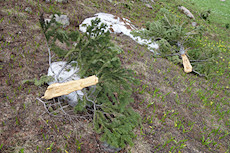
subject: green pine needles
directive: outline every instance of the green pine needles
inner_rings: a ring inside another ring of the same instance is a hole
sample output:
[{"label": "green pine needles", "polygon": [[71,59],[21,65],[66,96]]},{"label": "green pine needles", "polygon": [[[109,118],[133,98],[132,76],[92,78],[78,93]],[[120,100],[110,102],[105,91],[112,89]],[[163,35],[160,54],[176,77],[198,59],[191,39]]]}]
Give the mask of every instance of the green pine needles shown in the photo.
[{"label": "green pine needles", "polygon": [[[135,127],[139,125],[140,121],[140,116],[128,105],[135,100],[131,97],[132,91],[131,84],[135,84],[136,80],[132,77],[134,73],[130,70],[122,68],[121,62],[117,55],[123,51],[119,47],[113,44],[110,40],[110,33],[106,29],[107,25],[100,23],[100,19],[93,20],[85,33],[81,33],[78,31],[64,31],[59,24],[55,22],[54,17],[47,25],[44,21],[41,16],[40,23],[47,40],[51,46],[51,50],[55,52],[60,57],[69,62],[73,61],[77,61],[80,69],[79,74],[82,78],[95,75],[99,78],[99,82],[96,86],[96,88],[90,88],[84,89],[85,95],[82,100],[80,100],[75,108],[75,113],[85,113],[83,112],[93,113],[93,121],[94,127],[97,133],[101,134],[101,141],[105,142],[114,147],[119,148],[123,148],[128,144],[132,146],[133,144],[132,140],[136,135],[132,132]],[[75,42],[76,45],[74,45],[68,50],[62,49],[55,44],[57,40],[69,46]]]},{"label": "green pine needles", "polygon": [[[215,48],[209,49],[211,48],[205,48],[197,43],[202,39],[202,34],[204,31],[204,27],[200,26],[193,27],[186,22],[181,21],[180,19],[163,7],[160,11],[161,15],[162,13],[162,18],[156,21],[152,22],[146,22],[146,29],[139,31],[134,31],[133,34],[142,38],[146,39],[150,39],[159,44],[159,50],[157,50],[157,54],[170,60],[177,64],[182,64],[182,60],[180,58],[180,54],[187,54],[190,60],[193,67],[194,72],[200,75],[200,76],[204,76],[208,77],[214,75],[215,72],[213,67],[216,67],[216,60],[219,55],[219,50]],[[193,48],[185,51],[184,47],[191,47]]]},{"label": "green pine needles", "polygon": [[25,80],[24,79],[22,83],[24,84],[27,83],[32,83],[37,86],[41,86],[48,83],[49,82],[53,81],[55,79],[53,77],[44,75],[45,76],[41,76],[41,78],[39,80],[35,78],[33,79]]}]

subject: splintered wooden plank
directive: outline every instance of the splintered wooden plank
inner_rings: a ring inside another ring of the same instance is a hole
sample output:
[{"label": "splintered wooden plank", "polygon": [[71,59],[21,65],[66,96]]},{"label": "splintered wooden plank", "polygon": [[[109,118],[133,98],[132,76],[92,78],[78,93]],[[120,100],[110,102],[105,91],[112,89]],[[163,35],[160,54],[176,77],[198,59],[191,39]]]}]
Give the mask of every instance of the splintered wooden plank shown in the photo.
[{"label": "splintered wooden plank", "polygon": [[76,80],[63,83],[56,83],[49,85],[43,97],[41,98],[48,99],[52,99],[52,98],[64,95],[67,95],[75,91],[80,90],[84,88],[89,86],[96,85],[98,82],[98,78],[94,75],[95,76],[91,76],[84,79]]},{"label": "splintered wooden plank", "polygon": [[192,72],[192,67],[189,60],[185,54],[182,54],[181,56],[182,58],[184,69],[185,72],[188,73]]}]

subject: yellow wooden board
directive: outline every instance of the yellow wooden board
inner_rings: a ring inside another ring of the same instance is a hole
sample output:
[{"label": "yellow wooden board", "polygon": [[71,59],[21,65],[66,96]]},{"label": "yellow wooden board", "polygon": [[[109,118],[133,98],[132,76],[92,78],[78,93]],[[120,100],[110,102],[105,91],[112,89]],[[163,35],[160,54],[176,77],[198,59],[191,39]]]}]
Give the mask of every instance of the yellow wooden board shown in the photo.
[{"label": "yellow wooden board", "polygon": [[76,80],[63,83],[56,83],[49,85],[43,97],[41,98],[48,99],[52,99],[52,98],[64,95],[67,95],[75,91],[80,90],[84,88],[89,86],[96,85],[98,82],[98,78],[94,75],[95,76],[91,76],[84,79]]},{"label": "yellow wooden board", "polygon": [[185,54],[182,54],[181,56],[182,58],[184,69],[185,72],[188,73],[192,72],[192,67],[189,60]]}]

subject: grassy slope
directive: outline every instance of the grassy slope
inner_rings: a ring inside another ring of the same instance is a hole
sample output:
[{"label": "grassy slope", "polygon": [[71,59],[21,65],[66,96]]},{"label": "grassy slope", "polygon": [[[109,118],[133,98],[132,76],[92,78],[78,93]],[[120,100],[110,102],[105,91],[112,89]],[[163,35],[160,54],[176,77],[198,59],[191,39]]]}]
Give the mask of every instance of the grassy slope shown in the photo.
[{"label": "grassy slope", "polygon": [[[190,9],[195,16],[197,23],[206,27],[207,31],[201,41],[202,45],[218,45],[223,54],[218,60],[220,66],[217,73],[219,75],[209,80],[204,79],[192,74],[185,74],[181,66],[175,65],[164,59],[153,59],[150,53],[145,46],[140,46],[125,36],[119,35],[113,35],[113,41],[123,48],[125,52],[120,57],[124,66],[132,69],[136,71],[136,77],[142,81],[138,87],[134,87],[135,91],[133,94],[135,101],[132,105],[135,110],[141,114],[143,122],[142,127],[135,130],[137,137],[134,148],[127,147],[125,151],[136,152],[167,152],[171,151],[192,152],[230,152],[229,136],[230,122],[229,118],[230,114],[229,104],[230,98],[229,86],[230,82],[229,77],[229,71],[230,67],[229,62],[230,53],[229,48],[229,30],[224,29],[223,23],[226,23],[224,19],[218,20],[211,19],[210,24],[199,18],[199,12],[204,10],[201,5],[188,3],[188,1],[176,0],[158,0],[154,5],[152,2],[153,10],[148,9],[143,3],[139,2],[132,3],[128,1],[124,1],[124,6],[121,2],[115,6],[105,0],[82,0],[70,2],[69,4],[58,5],[48,4],[41,2],[39,6],[36,1],[20,1],[16,7],[13,3],[2,2],[1,17],[5,17],[0,28],[4,28],[3,35],[5,40],[10,40],[14,43],[6,43],[1,40],[1,48],[2,48],[0,61],[3,68],[0,73],[1,81],[1,102],[0,107],[2,108],[0,122],[1,120],[0,131],[1,135],[0,142],[3,146],[3,152],[16,152],[23,148],[25,152],[34,152],[49,151],[47,150],[54,141],[53,151],[61,151],[75,152],[77,149],[83,152],[102,152],[102,148],[98,140],[98,136],[94,134],[90,125],[87,120],[80,120],[76,121],[78,126],[74,128],[70,122],[53,118],[47,115],[42,115],[44,110],[43,106],[39,103],[35,103],[35,97],[40,95],[44,92],[45,87],[39,88],[33,85],[21,85],[22,80],[35,77],[39,78],[41,74],[46,74],[48,62],[45,43],[38,27],[38,16],[39,8],[47,14],[51,14],[53,10],[59,10],[70,16],[71,26],[69,27],[76,28],[83,19],[97,12],[108,12],[120,16],[128,18],[136,25],[142,27],[146,21],[157,20],[160,16],[157,11],[164,6],[174,12],[184,20],[189,20],[177,10],[177,5],[181,4]],[[222,6],[218,2],[212,3],[204,3],[207,7],[218,6]],[[28,6],[32,7],[34,13],[30,14],[23,11]],[[228,10],[217,7],[219,12],[227,13]],[[12,35],[16,35],[21,30],[22,34],[12,40]],[[228,1],[224,4],[229,6]],[[127,5],[131,7],[131,9],[127,8]],[[11,8],[15,8],[13,12]]]},{"label": "grassy slope", "polygon": [[[189,2],[195,4],[196,7],[200,10],[206,11],[207,9],[211,10],[212,15],[211,15],[210,19],[216,23],[223,24],[229,24],[230,18],[230,11],[229,7],[230,3],[229,1],[219,2],[221,1],[209,0],[193,0]],[[186,3],[186,0],[185,1]]]}]

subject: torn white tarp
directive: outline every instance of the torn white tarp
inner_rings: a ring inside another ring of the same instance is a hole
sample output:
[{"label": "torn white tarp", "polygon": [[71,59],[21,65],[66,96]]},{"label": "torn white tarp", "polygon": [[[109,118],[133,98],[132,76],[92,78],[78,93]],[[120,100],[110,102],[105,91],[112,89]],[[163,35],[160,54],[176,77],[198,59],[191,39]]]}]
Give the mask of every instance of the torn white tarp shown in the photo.
[{"label": "torn white tarp", "polygon": [[50,22],[52,17],[55,16],[55,18],[56,22],[57,22],[63,25],[63,28],[67,27],[68,25],[69,27],[70,22],[69,21],[69,17],[68,19],[67,15],[60,15],[60,16],[56,14],[53,15],[52,15],[47,19],[45,19],[45,22]]},{"label": "torn white tarp", "polygon": [[85,33],[87,28],[84,26],[83,26],[84,24],[89,25],[91,25],[91,20],[96,20],[94,19],[99,18],[101,19],[101,23],[104,23],[108,25],[107,30],[108,30],[112,33],[123,33],[123,34],[128,36],[134,40],[138,43],[142,45],[148,45],[148,49],[153,52],[154,52],[154,49],[158,49],[160,47],[155,43],[154,43],[150,40],[142,39],[138,36],[139,37],[134,37],[131,33],[132,30],[137,30],[137,28],[133,25],[132,25],[130,20],[116,16],[112,15],[113,14],[101,13],[99,13],[95,14],[95,17],[91,17],[84,20],[80,26],[80,30]]},{"label": "torn white tarp", "polygon": [[[66,82],[74,80],[79,80],[80,78],[77,74],[78,70],[79,70],[77,66],[77,62],[72,62],[69,64],[66,63],[68,62],[61,61],[59,62],[55,62],[51,63],[51,65],[48,70],[48,76],[51,76],[56,80],[52,82],[47,83],[50,85],[57,82],[61,83],[62,82]],[[67,95],[61,96],[64,100],[65,98],[71,106],[75,106],[76,105],[79,98],[82,99],[83,95],[84,95],[82,91],[80,90],[73,92]]]}]

